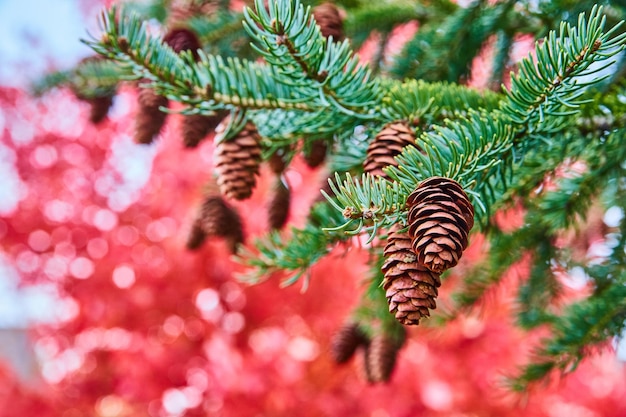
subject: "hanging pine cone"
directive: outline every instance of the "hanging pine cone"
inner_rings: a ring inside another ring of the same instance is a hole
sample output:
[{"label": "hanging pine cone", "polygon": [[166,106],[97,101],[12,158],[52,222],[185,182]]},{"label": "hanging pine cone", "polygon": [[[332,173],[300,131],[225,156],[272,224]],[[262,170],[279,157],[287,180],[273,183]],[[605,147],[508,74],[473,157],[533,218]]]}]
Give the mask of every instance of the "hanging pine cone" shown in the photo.
[{"label": "hanging pine cone", "polygon": [[207,237],[207,233],[203,230],[201,222],[200,223],[199,218],[193,225],[190,233],[187,240],[186,245],[187,249],[191,250],[195,250],[200,248],[205,241]]},{"label": "hanging pine cone", "polygon": [[187,248],[192,249],[199,248],[207,237],[221,237],[226,240],[232,253],[236,253],[237,246],[244,242],[243,230],[241,220],[235,209],[225,202],[221,195],[208,195],[202,205],[198,217],[195,222],[187,242]]},{"label": "hanging pine cone", "polygon": [[432,271],[439,274],[458,263],[463,251],[468,246],[468,235],[474,223],[474,209],[468,197],[461,186],[453,180],[441,177],[432,177],[423,181],[407,199],[409,228],[408,232],[412,239],[412,247],[417,256],[417,262]]},{"label": "hanging pine cone", "polygon": [[400,154],[405,146],[415,145],[416,141],[415,136],[408,123],[401,121],[386,124],[369,145],[366,158],[364,162],[364,171],[373,175],[381,176],[388,179],[388,177],[382,169],[390,165],[397,166],[398,164],[394,157]]},{"label": "hanging pine cone", "polygon": [[405,232],[394,232],[389,235],[387,244],[384,250],[385,261],[382,267],[382,271],[384,275],[383,285],[389,305],[389,310],[399,322],[405,325],[417,325],[422,317],[430,316],[429,309],[436,308],[435,298],[438,294],[437,288],[441,285],[439,274],[432,272],[417,262],[417,257],[413,251],[410,236]]},{"label": "hanging pine cone", "polygon": [[278,175],[282,174],[285,169],[287,165],[288,161],[287,162],[288,154],[292,148],[288,146],[278,148],[273,152],[267,160],[267,163],[272,172]]},{"label": "hanging pine cone", "polygon": [[343,20],[339,10],[333,3],[323,3],[313,8],[312,14],[320,29],[323,36],[328,37],[332,36],[334,41],[341,41],[344,39],[343,28]]},{"label": "hanging pine cone", "polygon": [[109,110],[113,103],[113,95],[104,95],[102,96],[94,97],[86,100],[90,105],[90,114],[89,119],[92,124],[97,124],[104,120],[107,115]]},{"label": "hanging pine cone", "polygon": [[134,137],[136,142],[142,144],[150,144],[159,133],[164,125],[166,119],[167,113],[160,110],[160,106],[167,108],[169,103],[167,98],[157,94],[151,88],[141,88],[138,97],[138,108],[136,116],[135,135]]},{"label": "hanging pine cone", "polygon": [[286,224],[289,214],[291,192],[285,180],[281,177],[277,177],[271,190],[271,198],[269,202],[268,213],[268,224],[271,229],[281,229]]},{"label": "hanging pine cone", "polygon": [[219,112],[214,115],[205,115],[197,114],[184,116],[182,123],[182,134],[185,147],[190,148],[195,148],[210,132],[216,128],[216,127],[225,116],[224,112]]},{"label": "hanging pine cone", "polygon": [[199,40],[195,33],[188,29],[184,28],[175,28],[168,31],[164,37],[163,42],[170,46],[176,53],[180,53],[184,51],[191,51],[195,59],[198,60],[198,54],[197,52],[201,47]]},{"label": "hanging pine cone", "polygon": [[346,362],[351,359],[354,354],[359,347],[366,347],[369,343],[369,339],[357,323],[346,323],[334,334],[331,341],[330,352],[333,359],[336,363],[341,364]]},{"label": "hanging pine cone", "polygon": [[252,122],[248,122],[236,136],[228,140],[222,140],[222,135],[226,132],[229,116],[216,129],[215,167],[218,177],[218,183],[221,193],[229,198],[242,200],[250,197],[256,182],[256,176],[259,172],[259,167],[261,159],[260,137],[256,128]]},{"label": "hanging pine cone", "polygon": [[311,168],[316,168],[322,164],[325,160],[328,148],[327,141],[322,139],[318,139],[310,142],[307,150],[305,146],[304,157],[305,163]]},{"label": "hanging pine cone", "polygon": [[388,382],[395,367],[398,352],[405,339],[397,340],[389,335],[383,333],[375,335],[372,339],[370,344],[365,348],[365,359],[364,364],[366,377],[369,383],[373,383]]}]

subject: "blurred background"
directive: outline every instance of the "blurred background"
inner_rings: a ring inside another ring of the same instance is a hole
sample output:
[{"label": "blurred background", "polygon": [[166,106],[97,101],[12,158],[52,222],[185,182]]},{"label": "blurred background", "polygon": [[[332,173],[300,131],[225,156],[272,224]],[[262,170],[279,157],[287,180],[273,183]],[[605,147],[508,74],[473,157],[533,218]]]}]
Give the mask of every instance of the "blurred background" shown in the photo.
[{"label": "blurred background", "polygon": [[[312,269],[309,287],[305,291],[298,285],[281,289],[278,278],[249,287],[235,278],[242,267],[231,261],[226,241],[209,241],[200,251],[190,252],[184,248],[205,184],[212,171],[213,145],[209,139],[192,151],[182,147],[178,136],[180,117],[170,116],[160,139],[150,145],[135,144],[132,139],[137,92],[131,85],[120,88],[106,120],[97,124],[89,123],[90,106],[67,89],[55,89],[37,99],[28,92],[32,83],[50,71],[67,69],[93,53],[79,40],[98,33],[97,17],[107,2],[94,0],[0,0],[0,380],[0,415],[7,416],[349,416],[544,416],[593,417],[626,415],[626,375],[623,352],[608,346],[579,365],[572,375],[538,387],[524,395],[512,394],[504,387],[504,379],[524,363],[543,330],[527,334],[513,327],[514,289],[529,267],[523,262],[508,272],[506,280],[477,312],[459,317],[444,328],[426,325],[411,330],[390,383],[371,386],[364,381],[361,356],[342,366],[334,364],[329,354],[330,339],[355,307],[367,269],[365,253],[340,247]],[[289,222],[301,225],[328,172],[296,160],[286,174],[293,191]],[[235,203],[242,214],[247,240],[267,230],[266,212],[270,174],[264,171],[251,200]],[[564,278],[570,299],[587,295],[585,281],[574,275]],[[481,237],[476,234],[464,258],[467,264],[481,257]],[[520,225],[521,213],[502,213],[501,224]],[[610,225],[620,213],[599,213],[599,221]],[[481,87],[480,59],[476,59],[472,82]],[[453,275],[441,289],[443,305],[449,288],[456,282]],[[361,55],[365,61],[374,53],[365,41]],[[406,37],[400,29],[393,38],[400,45]],[[520,50],[525,51],[532,42],[520,39]],[[416,25],[408,23],[403,30],[413,32]]]}]

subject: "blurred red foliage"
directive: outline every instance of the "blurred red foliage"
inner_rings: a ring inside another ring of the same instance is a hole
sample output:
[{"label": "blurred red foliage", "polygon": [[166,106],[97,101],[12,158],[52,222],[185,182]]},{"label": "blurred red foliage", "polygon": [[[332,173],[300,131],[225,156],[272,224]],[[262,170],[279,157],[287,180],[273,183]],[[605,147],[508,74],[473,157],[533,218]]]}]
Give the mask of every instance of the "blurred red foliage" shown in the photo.
[{"label": "blurred red foliage", "polygon": [[[64,91],[55,91],[38,100],[30,99],[22,90],[0,89],[2,165],[16,168],[6,185],[16,184],[0,218],[1,250],[20,275],[23,286],[53,284],[58,290],[58,311],[50,312],[51,324],[33,323],[32,333],[43,376],[42,381],[19,381],[6,367],[0,374],[0,415],[5,416],[302,416],[544,416],[593,417],[626,415],[626,373],[611,351],[596,355],[567,378],[538,388],[522,397],[507,392],[501,381],[524,362],[541,332],[529,336],[513,327],[514,288],[527,271],[524,264],[517,265],[478,312],[461,316],[442,329],[427,326],[411,329],[390,384],[369,387],[360,373],[360,357],[345,367],[333,364],[328,353],[329,339],[358,301],[367,269],[364,252],[339,249],[313,268],[310,287],[303,294],[298,286],[281,289],[275,279],[250,287],[236,281],[234,274],[240,267],[231,261],[224,242],[210,240],[197,252],[186,251],[185,242],[212,168],[212,144],[209,139],[194,150],[184,149],[179,133],[180,116],[170,116],[162,137],[150,147],[131,142],[136,93],[128,88],[120,91],[108,120],[95,127],[87,122],[88,106]],[[293,190],[291,223],[301,224],[326,172],[310,169],[299,159],[286,172]],[[250,201],[232,203],[241,211],[248,240],[266,230],[267,193],[272,177],[266,168]],[[480,256],[483,240],[476,235],[458,268],[441,286],[442,307],[467,265]],[[513,213],[502,221],[518,221]]]}]

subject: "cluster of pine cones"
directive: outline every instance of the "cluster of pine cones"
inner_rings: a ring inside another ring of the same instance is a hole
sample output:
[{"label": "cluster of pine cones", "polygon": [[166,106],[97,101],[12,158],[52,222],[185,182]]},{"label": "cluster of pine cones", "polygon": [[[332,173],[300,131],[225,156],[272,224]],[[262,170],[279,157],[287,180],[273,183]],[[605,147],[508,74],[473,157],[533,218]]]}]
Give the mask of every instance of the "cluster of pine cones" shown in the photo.
[{"label": "cluster of pine cones", "polygon": [[[468,235],[474,223],[474,209],[462,186],[452,179],[440,177],[431,177],[421,182],[407,199],[408,217],[408,227],[390,232],[383,252],[384,262],[382,269],[384,277],[382,285],[386,293],[390,313],[403,325],[417,325],[422,318],[430,316],[430,310],[436,308],[436,299],[441,282],[440,274],[457,264],[468,244]],[[388,380],[394,367],[396,355],[404,339],[393,338],[382,332],[370,340],[356,324],[349,324],[339,330],[333,339],[333,355],[338,364],[347,361],[360,346],[365,348],[365,370],[369,382],[383,382]],[[415,136],[408,123],[399,121],[385,125],[370,145],[364,163],[365,172],[388,179],[383,169],[389,165],[398,166],[395,157],[407,146],[417,146]]]},{"label": "cluster of pine cones", "polygon": [[[390,311],[402,325],[416,325],[435,308],[441,273],[456,265],[468,243],[468,234],[474,223],[474,209],[461,185],[449,178],[433,177],[422,181],[407,200],[408,227],[390,232],[383,254],[385,261],[382,267],[384,278],[382,285],[385,291]],[[210,184],[187,241],[188,249],[198,249],[209,236],[223,237],[233,253],[243,241],[242,222],[236,210],[227,200],[243,200],[250,197],[254,189],[261,162],[261,138],[254,123],[247,121],[230,139],[225,136],[231,117],[228,111],[220,111],[213,115],[185,115],[181,134],[186,147],[194,149],[211,131],[215,131],[215,162],[216,180]],[[402,333],[379,330],[370,335],[354,322],[341,328],[335,336],[331,353],[338,364],[346,362],[361,348],[364,352],[364,369],[368,381],[374,383],[387,381],[391,376],[398,352],[404,341],[404,328],[400,326]],[[406,121],[398,121],[386,124],[369,146],[364,164],[364,172],[389,179],[383,168],[397,165],[395,158],[406,146],[417,146],[414,131]],[[213,2],[202,0],[174,0],[172,12],[167,24],[171,28],[163,40],[177,53],[188,51],[195,55],[201,47],[198,37],[181,23],[194,15],[214,13]],[[165,123],[168,114],[160,110],[169,106],[168,98],[156,94],[151,88],[141,88],[138,97],[135,139],[137,143],[150,144],[157,137]],[[276,175],[269,205],[268,222],[272,229],[280,229],[287,221],[290,198],[290,191],[283,174],[286,162],[279,150],[267,160],[270,170]],[[313,16],[323,35],[338,41],[343,39],[342,17],[337,7],[329,2],[313,8]],[[305,162],[312,168],[323,164],[328,148],[328,140],[313,140],[306,143],[303,150]],[[112,96],[92,100],[92,122],[102,121],[111,104]]]}]

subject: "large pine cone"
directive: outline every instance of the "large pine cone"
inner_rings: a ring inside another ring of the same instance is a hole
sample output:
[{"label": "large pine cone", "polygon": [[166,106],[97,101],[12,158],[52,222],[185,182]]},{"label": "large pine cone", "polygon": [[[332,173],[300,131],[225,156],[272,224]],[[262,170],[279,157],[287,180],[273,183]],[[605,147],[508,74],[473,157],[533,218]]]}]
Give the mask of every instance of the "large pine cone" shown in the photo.
[{"label": "large pine cone", "polygon": [[390,165],[397,166],[398,164],[394,157],[400,154],[405,146],[415,145],[416,139],[414,134],[408,123],[400,121],[386,124],[369,145],[366,158],[364,162],[364,171],[372,175],[376,175],[388,178],[382,169]]},{"label": "large pine cone", "polygon": [[474,223],[474,209],[467,195],[459,184],[453,180],[441,177],[431,177],[420,184],[407,199],[409,228],[408,232],[412,239],[412,247],[417,256],[417,262],[435,273],[439,274],[458,263],[463,251],[468,246],[468,235]]},{"label": "large pine cone", "polygon": [[286,224],[289,214],[291,195],[288,185],[283,178],[277,177],[275,182],[271,190],[271,196],[268,208],[268,224],[271,229],[281,229]]},{"label": "large pine cone", "polygon": [[333,359],[336,363],[341,364],[350,360],[353,356],[358,348],[369,344],[369,339],[357,323],[346,323],[334,334],[331,341],[330,352]]},{"label": "large pine cone", "polygon": [[143,88],[139,91],[138,100],[138,110],[136,116],[135,141],[142,144],[150,144],[159,133],[164,125],[166,119],[167,113],[160,110],[160,107],[168,107],[169,102],[167,98],[157,94],[151,88]]},{"label": "large pine cone", "polygon": [[376,335],[372,338],[371,343],[365,348],[365,372],[368,382],[375,383],[388,382],[395,367],[398,352],[404,340],[397,340],[386,334],[382,333]]},{"label": "large pine cone", "polygon": [[237,246],[244,242],[242,223],[238,213],[228,204],[224,200],[220,195],[209,195],[202,204],[199,215],[195,222],[187,242],[188,249],[195,249],[199,248],[207,237],[222,237],[227,241],[231,252],[236,253]]},{"label": "large pine cone", "polygon": [[422,317],[430,317],[429,309],[436,309],[435,299],[438,294],[437,288],[441,285],[439,274],[432,272],[417,262],[417,257],[413,251],[410,236],[406,233],[393,232],[388,238],[388,242],[384,250],[385,261],[382,267],[382,271],[384,275],[383,285],[389,305],[389,310],[399,322],[405,325],[417,325]]},{"label": "large pine cone", "polygon": [[252,122],[248,122],[236,136],[228,140],[222,140],[222,135],[226,132],[229,116],[216,129],[215,167],[218,177],[218,183],[221,194],[233,199],[242,200],[250,197],[256,183],[256,176],[259,172],[261,157],[260,135]]},{"label": "large pine cone", "polygon": [[341,41],[344,39],[343,26],[343,20],[339,10],[333,3],[323,3],[313,8],[312,14],[320,29],[323,36],[328,37],[332,36],[334,41]]}]

